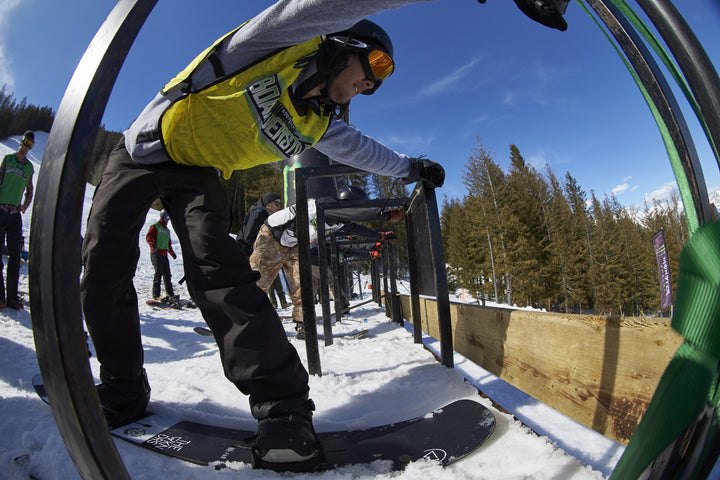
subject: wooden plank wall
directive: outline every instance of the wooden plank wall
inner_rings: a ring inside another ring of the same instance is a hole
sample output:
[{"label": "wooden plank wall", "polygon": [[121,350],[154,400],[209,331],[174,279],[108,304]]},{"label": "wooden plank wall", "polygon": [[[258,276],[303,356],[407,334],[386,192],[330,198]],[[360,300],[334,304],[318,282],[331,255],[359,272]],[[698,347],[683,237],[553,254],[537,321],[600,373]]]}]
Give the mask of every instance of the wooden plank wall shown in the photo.
[{"label": "wooden plank wall", "polygon": [[[649,403],[666,366],[682,342],[682,338],[670,328],[668,318],[656,322],[649,319],[627,318],[620,320],[597,316],[550,313],[475,306],[466,304],[451,304],[454,350],[526,393],[581,423],[620,443],[627,444]],[[424,331],[438,339],[436,306],[434,301],[421,298],[421,320]],[[401,296],[403,317],[411,321],[410,296]]]}]

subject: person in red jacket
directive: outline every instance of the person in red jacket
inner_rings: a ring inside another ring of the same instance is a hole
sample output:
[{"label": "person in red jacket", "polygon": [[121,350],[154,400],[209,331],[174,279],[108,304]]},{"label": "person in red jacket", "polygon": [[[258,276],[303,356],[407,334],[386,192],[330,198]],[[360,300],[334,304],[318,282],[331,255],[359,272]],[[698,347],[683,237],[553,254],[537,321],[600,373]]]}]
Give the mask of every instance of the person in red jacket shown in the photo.
[{"label": "person in red jacket", "polygon": [[[164,209],[160,214],[160,220],[150,227],[146,235],[146,239],[151,251],[151,260],[155,270],[152,289],[153,300],[162,301],[175,297],[172,284],[170,267],[167,255],[169,254],[175,260],[176,255],[172,248],[169,228],[167,226],[169,217]],[[163,281],[166,293],[166,297],[160,297],[160,288],[161,280]]]}]

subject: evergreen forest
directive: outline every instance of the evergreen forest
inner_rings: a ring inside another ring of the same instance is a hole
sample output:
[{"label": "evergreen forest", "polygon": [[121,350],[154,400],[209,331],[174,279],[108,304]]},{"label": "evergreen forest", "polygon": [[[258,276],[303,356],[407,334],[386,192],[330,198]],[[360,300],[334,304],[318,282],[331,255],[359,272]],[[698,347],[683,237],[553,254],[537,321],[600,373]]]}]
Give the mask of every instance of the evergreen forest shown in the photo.
[{"label": "evergreen forest", "polygon": [[561,179],[547,166],[544,174],[526,163],[517,146],[510,144],[509,167],[504,172],[492,153],[486,150],[479,140],[462,173],[467,195],[461,199],[443,199],[441,221],[450,286],[466,289],[478,298],[569,313],[588,313],[617,316],[659,315],[661,302],[657,263],[651,237],[662,228],[668,250],[673,287],[677,285],[677,273],[680,253],[688,237],[680,196],[677,192],[668,200],[646,203],[642,211],[632,210],[621,205],[614,196],[600,198],[592,191],[588,195],[568,171]]}]

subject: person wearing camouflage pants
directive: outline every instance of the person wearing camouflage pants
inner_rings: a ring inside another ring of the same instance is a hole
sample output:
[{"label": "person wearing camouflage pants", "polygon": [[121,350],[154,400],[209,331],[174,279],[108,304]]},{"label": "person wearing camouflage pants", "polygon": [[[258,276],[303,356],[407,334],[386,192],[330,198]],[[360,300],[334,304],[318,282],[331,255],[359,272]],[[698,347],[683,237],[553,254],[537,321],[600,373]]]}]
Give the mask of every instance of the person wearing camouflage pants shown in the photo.
[{"label": "person wearing camouflage pants", "polygon": [[296,324],[296,331],[301,336],[303,316],[301,292],[299,273],[299,262],[297,245],[290,247],[283,246],[273,235],[268,226],[264,224],[260,229],[256,239],[250,259],[251,268],[261,274],[256,284],[267,293],[281,269],[284,269],[287,276],[293,308],[291,317]]}]

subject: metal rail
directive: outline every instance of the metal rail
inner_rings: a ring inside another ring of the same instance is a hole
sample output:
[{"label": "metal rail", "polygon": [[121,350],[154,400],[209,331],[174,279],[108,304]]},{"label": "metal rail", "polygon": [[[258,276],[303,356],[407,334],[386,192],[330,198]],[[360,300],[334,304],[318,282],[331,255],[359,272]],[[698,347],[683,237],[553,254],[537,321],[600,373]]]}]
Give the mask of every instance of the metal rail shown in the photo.
[{"label": "metal rail", "polygon": [[85,188],[85,178],[96,134],[119,70],[136,36],[157,0],[120,0],[98,31],[76,69],[58,110],[43,157],[34,204],[31,226],[30,249],[33,260],[29,267],[31,314],[38,361],[56,423],[70,455],[81,477],[88,479],[125,479],[129,476],[111,438],[96,392],[88,360],[81,313],[79,284],[81,219]]}]

